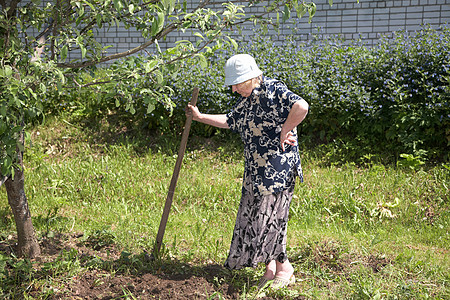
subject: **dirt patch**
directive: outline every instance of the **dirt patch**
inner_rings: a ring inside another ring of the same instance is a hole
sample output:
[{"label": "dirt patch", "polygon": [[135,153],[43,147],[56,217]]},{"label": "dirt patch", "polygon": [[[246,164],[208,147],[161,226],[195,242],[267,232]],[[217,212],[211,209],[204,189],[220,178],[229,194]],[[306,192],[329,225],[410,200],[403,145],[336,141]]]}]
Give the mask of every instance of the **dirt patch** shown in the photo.
[{"label": "dirt patch", "polygon": [[319,267],[331,273],[338,274],[350,274],[354,268],[361,266],[372,269],[373,273],[378,273],[384,268],[392,263],[392,260],[387,257],[375,254],[370,254],[366,256],[353,252],[345,245],[343,245],[336,241],[330,240],[327,240],[313,244],[307,244],[300,248],[298,253],[293,257],[292,261],[301,264],[307,264],[314,268]]},{"label": "dirt patch", "polygon": [[205,299],[219,293],[228,299],[236,299],[238,295],[228,295],[226,291],[218,291],[217,287],[210,283],[206,278],[202,277],[186,275],[178,278],[174,277],[165,278],[162,276],[146,273],[137,276],[115,275],[102,271],[93,270],[85,273],[82,277],[74,278],[66,290],[55,296],[54,299],[65,299],[69,298],[74,299],[115,299],[119,297],[133,296],[139,299]]},{"label": "dirt patch", "polygon": [[[13,288],[15,295],[22,294],[37,298],[56,299],[221,299],[239,299],[241,291],[256,284],[255,270],[244,270],[232,272],[217,264],[187,263],[171,258],[154,259],[147,253],[128,253],[118,247],[107,231],[99,231],[86,238],[83,234],[57,235],[41,240],[42,255],[30,263],[23,264],[18,260],[12,258],[6,264],[8,277],[5,282],[9,281],[7,288]],[[347,275],[352,273],[353,268],[363,265],[377,274],[393,262],[387,257],[376,255],[363,256],[349,251],[346,246],[334,241],[323,241],[318,243],[305,245],[296,253],[292,255],[292,263],[304,265],[313,269],[318,267],[333,274],[342,275],[351,281]],[[301,292],[301,281],[290,287],[298,294],[278,297],[276,293],[264,299],[305,299],[297,292]],[[7,243],[0,243],[0,251],[9,256],[14,250],[14,239],[10,236]]]},{"label": "dirt patch", "polygon": [[[213,299],[218,297],[224,299],[239,299],[239,289],[228,283],[232,273],[219,265],[207,265],[195,266],[169,259],[165,260],[152,259],[147,253],[135,254],[123,252],[114,244],[104,245],[100,248],[98,243],[92,243],[93,239],[85,239],[82,234],[76,234],[69,236],[61,235],[41,240],[42,256],[32,261],[34,271],[31,279],[16,284],[17,293],[21,293],[21,286],[26,287],[28,295],[39,298],[46,294],[46,299],[173,299]],[[7,254],[15,251],[12,238],[9,245],[2,243],[0,250]],[[8,270],[12,278],[21,271],[12,264]]]},{"label": "dirt patch", "polygon": [[367,259],[367,265],[372,268],[372,269],[374,273],[378,273],[380,271],[385,267],[390,264],[391,264],[391,261],[385,257],[376,256],[374,255],[370,255]]},{"label": "dirt patch", "polygon": [[325,241],[318,245],[313,249],[312,254],[314,258],[315,263],[320,266],[325,267],[333,271],[338,272],[342,271],[344,268],[343,262],[342,251],[341,246],[337,243],[333,241]]}]

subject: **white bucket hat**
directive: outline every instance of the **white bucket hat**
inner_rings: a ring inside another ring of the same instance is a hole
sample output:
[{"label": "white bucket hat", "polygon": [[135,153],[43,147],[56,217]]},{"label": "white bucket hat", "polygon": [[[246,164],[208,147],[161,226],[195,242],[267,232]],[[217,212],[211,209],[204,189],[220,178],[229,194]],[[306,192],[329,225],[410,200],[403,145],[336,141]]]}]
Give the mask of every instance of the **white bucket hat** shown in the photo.
[{"label": "white bucket hat", "polygon": [[225,65],[225,85],[235,85],[246,81],[253,78],[257,77],[263,73],[258,67],[253,57],[247,54],[237,54],[228,59]]}]

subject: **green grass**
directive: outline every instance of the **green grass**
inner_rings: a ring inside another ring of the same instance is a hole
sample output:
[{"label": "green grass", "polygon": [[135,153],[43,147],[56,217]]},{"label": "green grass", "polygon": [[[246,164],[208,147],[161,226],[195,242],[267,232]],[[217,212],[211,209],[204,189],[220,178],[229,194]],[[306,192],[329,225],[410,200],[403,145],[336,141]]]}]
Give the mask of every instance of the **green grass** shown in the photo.
[{"label": "green grass", "polygon": [[[104,120],[91,127],[68,121],[60,117],[50,121],[32,132],[34,146],[26,151],[26,191],[36,231],[40,240],[62,235],[83,235],[84,243],[95,250],[112,244],[126,255],[114,263],[94,258],[87,260],[71,249],[64,251],[55,260],[36,267],[37,262],[15,258],[6,251],[0,251],[0,295],[8,299],[18,295],[31,297],[26,288],[33,285],[41,287],[35,298],[45,298],[49,287],[61,285],[87,268],[102,269],[113,273],[122,268],[130,271],[145,267],[150,272],[166,264],[174,272],[179,272],[185,263],[192,269],[209,264],[222,264],[226,258],[240,196],[243,164],[239,143],[235,141],[224,142],[219,139],[191,139],[185,156],[164,238],[163,260],[147,266],[142,253],[152,251],[178,150],[179,137],[149,136]],[[288,235],[289,256],[295,268],[298,281],[291,289],[269,294],[275,298],[289,299],[301,296],[312,299],[449,299],[450,240],[449,191],[449,172],[446,166],[412,169],[381,165],[369,162],[363,167],[348,164],[336,166],[324,166],[321,157],[311,150],[302,153],[305,182],[297,185],[291,208]],[[12,244],[15,232],[14,220],[8,206],[5,189],[0,189],[0,236],[3,244]],[[232,273],[228,279],[239,291],[242,298],[251,298],[257,294],[249,285],[263,273],[261,267],[256,270],[244,270]]]}]

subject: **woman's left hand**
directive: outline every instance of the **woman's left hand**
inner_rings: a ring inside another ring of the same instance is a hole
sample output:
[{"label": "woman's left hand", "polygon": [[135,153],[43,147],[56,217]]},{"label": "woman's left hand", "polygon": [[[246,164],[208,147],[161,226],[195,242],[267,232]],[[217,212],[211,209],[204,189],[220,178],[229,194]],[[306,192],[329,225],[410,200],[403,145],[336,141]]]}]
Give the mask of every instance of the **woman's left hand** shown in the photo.
[{"label": "woman's left hand", "polygon": [[292,130],[298,126],[303,120],[308,112],[309,104],[303,99],[295,102],[292,107],[285,122],[282,127],[280,136],[281,146],[284,153],[285,150],[285,144],[295,146],[297,141]]},{"label": "woman's left hand", "polygon": [[286,134],[285,135],[282,131],[280,137],[280,138],[282,150],[285,151],[285,144],[292,145],[290,146],[295,146],[296,144],[296,139],[292,131],[290,131]]}]

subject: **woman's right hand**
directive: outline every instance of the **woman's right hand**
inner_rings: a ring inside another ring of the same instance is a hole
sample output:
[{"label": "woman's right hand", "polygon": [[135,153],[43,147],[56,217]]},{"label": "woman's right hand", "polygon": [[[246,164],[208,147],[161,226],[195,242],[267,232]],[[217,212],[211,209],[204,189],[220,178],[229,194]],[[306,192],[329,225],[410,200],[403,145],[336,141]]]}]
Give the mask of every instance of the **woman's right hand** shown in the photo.
[{"label": "woman's right hand", "polygon": [[222,128],[229,128],[227,122],[227,118],[225,114],[204,114],[200,112],[197,106],[194,106],[190,104],[188,104],[186,108],[186,115],[187,117],[192,116],[193,120],[206,124],[217,127]]},{"label": "woman's right hand", "polygon": [[186,110],[186,117],[192,116],[193,120],[198,121],[199,119],[201,114],[197,106],[194,106],[190,104],[188,104]]}]

